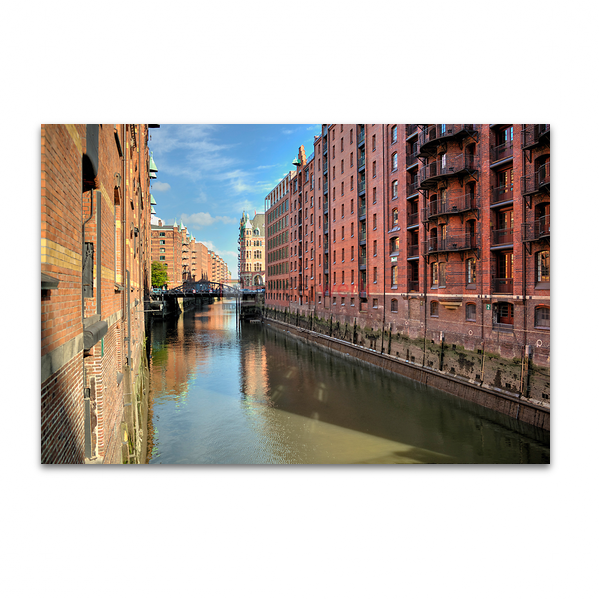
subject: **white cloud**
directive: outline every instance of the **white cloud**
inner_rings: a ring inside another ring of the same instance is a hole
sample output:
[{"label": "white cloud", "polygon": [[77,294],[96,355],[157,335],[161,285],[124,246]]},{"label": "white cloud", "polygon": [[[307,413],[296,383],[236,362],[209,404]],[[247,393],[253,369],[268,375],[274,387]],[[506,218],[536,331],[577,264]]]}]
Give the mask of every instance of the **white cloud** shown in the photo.
[{"label": "white cloud", "polygon": [[154,181],[152,184],[151,189],[154,191],[158,191],[162,192],[167,191],[171,189],[171,186],[167,183],[166,182]]},{"label": "white cloud", "polygon": [[218,223],[227,224],[238,224],[238,219],[226,216],[213,216],[205,211],[192,214],[182,214],[178,222],[182,222],[187,227],[193,226],[198,228],[209,227]]}]

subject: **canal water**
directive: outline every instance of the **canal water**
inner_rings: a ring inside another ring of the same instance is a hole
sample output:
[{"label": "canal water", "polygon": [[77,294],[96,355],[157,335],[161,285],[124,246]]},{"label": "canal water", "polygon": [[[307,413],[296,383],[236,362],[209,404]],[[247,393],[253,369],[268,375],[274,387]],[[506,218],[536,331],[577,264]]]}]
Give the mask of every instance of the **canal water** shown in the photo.
[{"label": "canal water", "polygon": [[223,301],[154,323],[151,330],[150,391],[152,448],[148,459],[151,464],[378,464],[401,463],[549,463],[549,433],[387,371],[330,353],[263,324],[237,323],[234,302]]}]

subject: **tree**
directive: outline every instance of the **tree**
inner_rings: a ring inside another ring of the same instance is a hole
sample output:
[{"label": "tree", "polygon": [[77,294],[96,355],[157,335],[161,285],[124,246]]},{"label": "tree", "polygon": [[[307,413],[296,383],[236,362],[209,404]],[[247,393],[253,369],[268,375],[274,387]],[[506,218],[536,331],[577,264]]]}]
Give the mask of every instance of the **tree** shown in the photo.
[{"label": "tree", "polygon": [[152,280],[152,287],[163,287],[168,281],[167,266],[159,261],[153,261],[152,264],[152,272],[151,276]]}]

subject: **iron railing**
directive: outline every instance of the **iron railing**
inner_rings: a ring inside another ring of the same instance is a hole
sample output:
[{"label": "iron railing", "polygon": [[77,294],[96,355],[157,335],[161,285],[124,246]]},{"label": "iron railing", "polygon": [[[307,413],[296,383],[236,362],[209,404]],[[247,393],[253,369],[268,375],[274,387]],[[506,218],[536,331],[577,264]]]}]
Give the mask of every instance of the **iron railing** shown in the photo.
[{"label": "iron railing", "polygon": [[506,228],[492,231],[492,238],[491,245],[493,246],[506,245],[513,244],[513,228]]},{"label": "iron railing", "polygon": [[444,238],[432,237],[423,243],[422,252],[426,254],[441,252],[461,251],[473,249],[477,245],[475,236],[469,233],[457,233]]},{"label": "iron railing", "polygon": [[531,147],[538,144],[542,139],[550,133],[550,124],[536,124],[530,125],[524,129],[523,134],[523,147],[526,148]]},{"label": "iron railing", "polygon": [[550,235],[550,215],[546,215],[530,223],[522,224],[522,237],[524,241],[534,241]]},{"label": "iron railing", "polygon": [[437,216],[454,213],[458,213],[471,210],[474,210],[478,208],[480,198],[478,194],[468,193],[458,196],[452,196],[431,201],[427,207],[423,209],[423,220],[428,220]]},{"label": "iron railing", "polygon": [[453,156],[449,155],[445,160],[437,160],[428,164],[421,168],[419,175],[421,185],[426,182],[441,177],[447,177],[459,174],[465,171],[473,171],[477,170],[475,158],[474,154],[460,154]]},{"label": "iron railing", "polygon": [[491,204],[495,204],[513,201],[513,188],[510,184],[510,186],[499,186],[492,189]]},{"label": "iron railing", "polygon": [[513,156],[513,140],[505,143],[495,146],[491,148],[491,158],[492,162],[496,162],[502,160],[504,160]]}]

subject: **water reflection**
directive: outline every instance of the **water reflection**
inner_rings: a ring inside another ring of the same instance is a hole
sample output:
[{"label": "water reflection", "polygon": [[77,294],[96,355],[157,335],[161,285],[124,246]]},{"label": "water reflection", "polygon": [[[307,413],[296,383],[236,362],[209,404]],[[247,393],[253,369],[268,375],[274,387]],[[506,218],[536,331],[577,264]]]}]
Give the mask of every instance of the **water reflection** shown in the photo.
[{"label": "water reflection", "polygon": [[270,464],[275,463],[545,463],[549,461],[549,437],[547,433],[526,426],[478,406],[376,368],[338,357],[259,324],[236,325],[234,303],[221,302],[209,307],[154,326],[152,333],[151,390],[154,401],[155,439],[150,463]]}]

